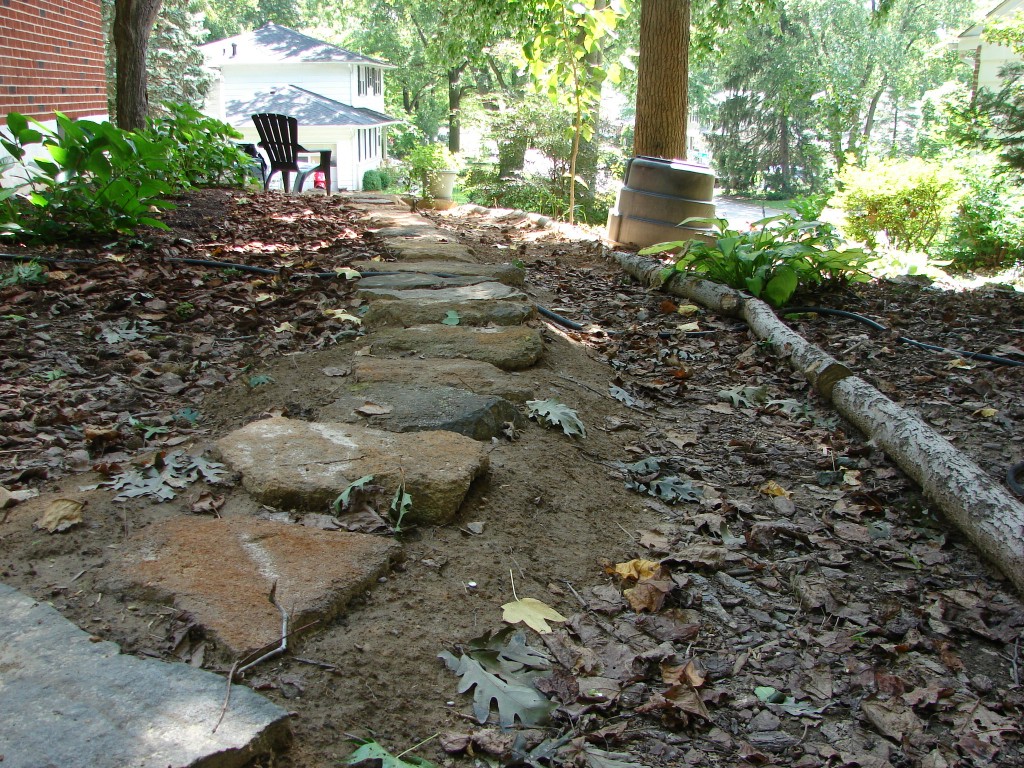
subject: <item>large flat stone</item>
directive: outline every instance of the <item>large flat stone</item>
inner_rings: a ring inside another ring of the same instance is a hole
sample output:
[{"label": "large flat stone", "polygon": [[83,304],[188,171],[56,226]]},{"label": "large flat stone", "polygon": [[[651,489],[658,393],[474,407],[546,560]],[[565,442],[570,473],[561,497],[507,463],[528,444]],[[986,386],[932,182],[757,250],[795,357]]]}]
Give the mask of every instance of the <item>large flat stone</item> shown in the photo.
[{"label": "large flat stone", "polygon": [[339,531],[327,531],[284,523],[245,519],[209,519],[185,517],[150,526],[135,541],[123,572],[128,580],[148,597],[170,601],[179,609],[188,612],[236,657],[280,641],[282,617],[267,597],[276,582],[276,602],[288,612],[290,632],[315,622],[305,633],[327,626],[356,595],[364,591],[383,574],[400,552],[400,546],[389,538]]},{"label": "large flat stone", "polygon": [[430,260],[410,262],[358,262],[351,266],[360,271],[385,271],[418,272],[426,274],[439,274],[480,277],[518,287],[525,284],[525,269],[511,264],[503,264],[499,265]]},{"label": "large flat stone", "polygon": [[[501,435],[508,422],[519,428],[526,427],[525,419],[510,402],[494,395],[478,395],[464,389],[442,386],[422,386],[392,383],[379,383],[369,387],[357,383],[332,403],[322,408],[320,414],[322,418],[334,421],[361,422],[393,432],[415,432],[442,430],[458,433],[479,441],[485,441]],[[368,401],[391,410],[384,414],[365,416],[356,412]]]},{"label": "large flat stone", "polygon": [[396,270],[394,274],[364,275],[359,279],[358,290],[377,289],[383,289],[394,291],[428,288],[457,287],[467,286],[490,282],[489,278],[485,276],[457,276],[445,277],[421,272]]},{"label": "large flat stone", "polygon": [[503,371],[490,363],[466,359],[452,359],[382,358],[365,356],[356,358],[352,371],[353,381],[361,383],[386,382],[427,386],[434,385],[457,387],[479,394],[497,396],[515,403],[522,403],[535,397],[535,392],[521,374]]},{"label": "large flat stone", "polygon": [[371,338],[371,350],[374,354],[388,352],[414,352],[426,357],[451,358],[466,358],[492,364],[504,370],[522,370],[535,364],[543,352],[543,339],[538,330],[524,326],[493,328],[472,328],[460,326],[427,325],[408,328],[386,328],[375,331]]},{"label": "large flat stone", "polygon": [[349,424],[304,422],[283,418],[273,418],[251,423],[219,440],[217,446],[224,460],[236,471],[241,472],[244,487],[261,502],[276,507],[325,511],[346,485],[369,474],[392,495],[404,478],[406,491],[414,498],[409,521],[436,524],[447,522],[458,510],[472,481],[488,469],[488,456],[481,444],[463,435],[441,431],[398,434]]},{"label": "large flat stone", "polygon": [[0,748],[4,768],[127,768],[160,768],[192,766],[207,768],[237,768],[288,743],[288,712],[242,685],[234,685],[222,723],[213,731],[225,701],[226,679],[190,666],[122,655],[114,642],[94,642],[90,635],[74,626],[49,605],[34,600],[5,585],[0,585]]},{"label": "large flat stone", "polygon": [[385,238],[383,241],[385,248],[401,261],[448,261],[470,263],[476,261],[473,250],[465,245],[457,243],[437,243],[401,238]]},{"label": "large flat stone", "polygon": [[386,288],[364,288],[358,293],[372,303],[364,319],[368,326],[399,325],[406,327],[442,322],[451,311],[459,314],[459,324],[469,326],[498,325],[507,326],[520,324],[532,318],[536,311],[526,295],[514,288],[495,282],[486,282],[470,286],[397,290]]}]

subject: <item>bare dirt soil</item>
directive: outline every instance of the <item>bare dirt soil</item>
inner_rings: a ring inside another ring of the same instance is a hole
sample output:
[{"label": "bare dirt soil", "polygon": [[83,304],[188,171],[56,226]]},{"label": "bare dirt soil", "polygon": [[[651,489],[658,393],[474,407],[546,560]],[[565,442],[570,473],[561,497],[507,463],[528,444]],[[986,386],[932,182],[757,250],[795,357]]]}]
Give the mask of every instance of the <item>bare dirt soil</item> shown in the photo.
[{"label": "bare dirt soil", "polygon": [[[576,410],[588,433],[577,439],[535,425],[491,447],[491,473],[476,485],[452,526],[404,530],[405,561],[336,620],[253,672],[246,682],[294,712],[292,749],[266,766],[338,766],[354,748],[349,738],[375,739],[396,754],[427,740],[414,754],[445,765],[1024,766],[1021,742],[1024,607],[1005,581],[986,565],[893,464],[844,423],[742,326],[637,287],[604,257],[601,243],[538,227],[522,217],[434,216],[489,262],[523,261],[531,294],[543,305],[588,326],[584,332],[546,324],[547,351],[538,366],[519,374],[539,398],[554,398]],[[43,495],[0,511],[0,577],[124,650],[228,672],[233,662],[190,617],[145,595],[115,592],[117,563],[138,532],[157,520],[201,512],[297,519],[295,514],[258,507],[238,488],[193,484],[162,504],[143,497],[115,503],[113,489],[80,490],[175,449],[196,452],[227,431],[270,412],[311,420],[333,400],[334,383],[364,349],[360,328],[338,315],[361,309],[346,279],[321,276],[361,259],[387,256],[343,199],[204,191],[181,199],[169,232],[140,243],[34,251],[48,261],[45,281],[21,280],[0,288],[0,485],[22,496]],[[883,282],[797,300],[862,313],[898,332],[882,335],[850,320],[801,314],[793,327],[932,424],[1001,483],[1009,465],[1024,459],[1024,375],[1021,370],[898,345],[895,335],[1024,361],[1024,295],[999,288],[956,293],[909,282]],[[457,677],[438,656],[445,651],[478,660],[552,699],[547,721],[508,732],[477,722]],[[490,658],[471,642],[502,627],[502,605],[519,597],[539,598],[569,619],[544,636],[528,631],[530,654],[493,640]],[[44,501],[61,496],[87,500],[82,523],[53,534],[34,527]],[[268,275],[174,261],[203,259],[269,269]]]}]

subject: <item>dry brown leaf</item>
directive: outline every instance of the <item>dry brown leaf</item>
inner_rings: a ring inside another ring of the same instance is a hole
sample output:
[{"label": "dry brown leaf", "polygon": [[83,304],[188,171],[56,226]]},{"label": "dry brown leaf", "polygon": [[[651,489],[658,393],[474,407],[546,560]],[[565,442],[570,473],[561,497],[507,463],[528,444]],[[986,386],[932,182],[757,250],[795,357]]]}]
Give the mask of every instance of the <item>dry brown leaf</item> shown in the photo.
[{"label": "dry brown leaf", "polygon": [[219,517],[219,512],[225,502],[225,497],[222,495],[216,495],[208,491],[203,491],[195,501],[191,505],[191,512],[195,514],[210,514]]},{"label": "dry brown leaf", "polygon": [[684,665],[674,666],[663,664],[661,668],[662,680],[665,685],[672,686],[685,683],[695,688],[701,687],[706,681],[707,671],[697,659],[691,659]]},{"label": "dry brown leaf", "polygon": [[36,528],[45,530],[50,533],[61,532],[83,522],[82,513],[85,503],[74,499],[61,498],[55,500],[49,504],[43,515],[35,524]]},{"label": "dry brown leaf", "polygon": [[630,561],[616,564],[614,567],[606,568],[606,573],[617,575],[624,580],[640,580],[646,578],[651,578],[658,574],[662,566],[658,561],[654,561],[642,559],[635,559]]},{"label": "dry brown leaf", "polygon": [[662,569],[663,574],[661,578],[642,579],[632,588],[624,590],[623,595],[629,602],[634,611],[639,612],[646,610],[653,613],[659,611],[663,606],[674,585],[666,570]]},{"label": "dry brown leaf", "polygon": [[791,492],[787,490],[775,481],[771,480],[758,487],[759,492],[765,495],[772,496],[782,496],[787,498],[791,498]]}]

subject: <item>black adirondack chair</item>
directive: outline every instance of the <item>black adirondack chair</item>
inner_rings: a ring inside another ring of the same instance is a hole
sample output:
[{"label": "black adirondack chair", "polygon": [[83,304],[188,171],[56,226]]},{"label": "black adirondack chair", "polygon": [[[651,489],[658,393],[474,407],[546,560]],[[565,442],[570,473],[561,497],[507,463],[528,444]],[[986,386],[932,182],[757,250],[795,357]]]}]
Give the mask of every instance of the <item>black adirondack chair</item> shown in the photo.
[{"label": "black adirondack chair", "polygon": [[308,177],[318,171],[323,172],[326,182],[326,194],[331,195],[331,150],[316,150],[320,156],[320,162],[316,164],[299,162],[299,153],[311,152],[297,143],[298,123],[297,118],[279,114],[264,113],[251,115],[261,139],[258,146],[266,152],[270,162],[270,167],[264,178],[264,190],[268,189],[271,178],[277,171],[282,174],[284,190],[288,190],[291,173],[297,174],[293,192],[299,192]]}]

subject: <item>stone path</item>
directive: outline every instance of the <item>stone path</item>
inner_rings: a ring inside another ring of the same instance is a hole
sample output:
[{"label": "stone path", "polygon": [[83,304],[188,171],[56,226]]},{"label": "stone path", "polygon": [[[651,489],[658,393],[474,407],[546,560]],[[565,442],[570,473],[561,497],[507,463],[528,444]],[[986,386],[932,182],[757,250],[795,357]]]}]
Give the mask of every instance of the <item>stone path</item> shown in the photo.
[{"label": "stone path", "polygon": [[[534,396],[528,383],[514,373],[536,364],[544,350],[541,332],[525,324],[536,316],[535,306],[522,291],[524,271],[515,265],[479,265],[471,248],[453,241],[428,220],[390,197],[362,195],[351,200],[366,211],[366,223],[398,261],[357,265],[366,274],[358,289],[370,306],[364,319],[370,356],[359,357],[320,423],[273,417],[247,424],[216,442],[222,460],[241,477],[242,487],[259,503],[279,509],[325,513],[344,487],[368,474],[390,496],[401,488],[413,498],[408,521],[444,525],[456,515],[472,483],[488,471],[487,444],[506,429],[525,426],[517,405]],[[184,664],[170,664],[121,655],[113,643],[98,643],[50,609],[0,584],[0,718],[0,759],[5,767],[235,766],[281,745],[287,739],[287,713],[241,685],[236,685],[222,725],[211,733],[224,701],[225,679]],[[135,536],[110,580],[110,591],[174,604],[229,652],[239,658],[277,642],[282,632],[282,609],[288,613],[289,628],[313,632],[328,625],[354,596],[368,589],[400,555],[401,546],[391,538],[238,517],[210,520],[187,516],[148,526]]]}]

